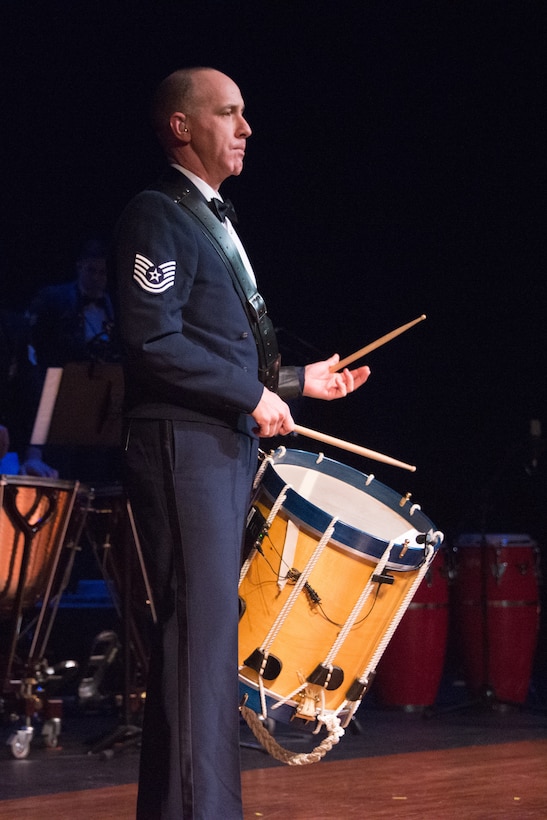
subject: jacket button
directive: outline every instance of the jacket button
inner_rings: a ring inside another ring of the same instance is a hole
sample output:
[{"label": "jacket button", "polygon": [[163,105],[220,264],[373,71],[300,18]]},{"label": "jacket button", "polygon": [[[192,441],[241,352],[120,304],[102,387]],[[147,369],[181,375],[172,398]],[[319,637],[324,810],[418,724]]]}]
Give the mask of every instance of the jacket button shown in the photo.
[{"label": "jacket button", "polygon": [[240,338],[243,339],[249,338],[248,337],[249,333],[245,331],[245,332],[242,333]]}]

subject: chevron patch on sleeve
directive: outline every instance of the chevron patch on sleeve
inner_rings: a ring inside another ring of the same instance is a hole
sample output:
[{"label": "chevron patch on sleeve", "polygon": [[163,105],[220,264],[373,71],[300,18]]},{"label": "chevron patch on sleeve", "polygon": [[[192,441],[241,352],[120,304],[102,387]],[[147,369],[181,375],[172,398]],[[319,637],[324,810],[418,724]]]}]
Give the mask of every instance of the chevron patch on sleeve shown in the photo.
[{"label": "chevron patch on sleeve", "polygon": [[161,293],[165,291],[174,284],[176,265],[175,261],[168,261],[158,265],[153,262],[141,254],[137,253],[135,259],[133,277],[138,284],[146,291],[150,293]]}]

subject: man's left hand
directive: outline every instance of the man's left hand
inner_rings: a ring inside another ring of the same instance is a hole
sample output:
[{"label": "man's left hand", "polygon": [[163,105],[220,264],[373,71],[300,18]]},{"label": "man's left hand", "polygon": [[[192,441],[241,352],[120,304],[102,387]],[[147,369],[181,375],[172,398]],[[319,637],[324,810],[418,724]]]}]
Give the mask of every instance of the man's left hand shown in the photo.
[{"label": "man's left hand", "polygon": [[305,376],[303,394],[304,396],[326,400],[331,400],[341,398],[354,391],[367,381],[371,372],[369,366],[363,366],[352,371],[346,368],[339,372],[332,372],[330,368],[335,368],[340,359],[339,354],[335,354],[327,360],[305,366]]}]

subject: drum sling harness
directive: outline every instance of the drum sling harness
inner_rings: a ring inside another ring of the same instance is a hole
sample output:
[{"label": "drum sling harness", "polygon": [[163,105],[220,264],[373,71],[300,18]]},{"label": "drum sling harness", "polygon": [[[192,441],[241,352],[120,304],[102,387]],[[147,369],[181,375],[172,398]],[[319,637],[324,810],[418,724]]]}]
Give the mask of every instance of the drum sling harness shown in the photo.
[{"label": "drum sling harness", "polygon": [[246,311],[253,333],[257,349],[259,362],[258,379],[270,390],[277,392],[279,379],[280,359],[273,323],[268,315],[264,300],[258,291],[245,266],[231,237],[218,218],[212,212],[200,193],[192,191],[189,187],[180,188],[180,173],[177,172],[176,188],[170,184],[171,180],[165,178],[158,184],[157,189],[173,197],[175,203],[181,205],[200,223],[200,227],[224,262],[230,274],[236,291]]}]

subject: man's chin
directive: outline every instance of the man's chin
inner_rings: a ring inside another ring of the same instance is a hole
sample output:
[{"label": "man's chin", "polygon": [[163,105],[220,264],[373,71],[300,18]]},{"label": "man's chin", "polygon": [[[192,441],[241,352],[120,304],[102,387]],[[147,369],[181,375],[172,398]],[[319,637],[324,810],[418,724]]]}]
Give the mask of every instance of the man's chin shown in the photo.
[{"label": "man's chin", "polygon": [[241,159],[233,164],[233,169],[231,173],[234,177],[240,175],[243,169],[243,159]]}]

